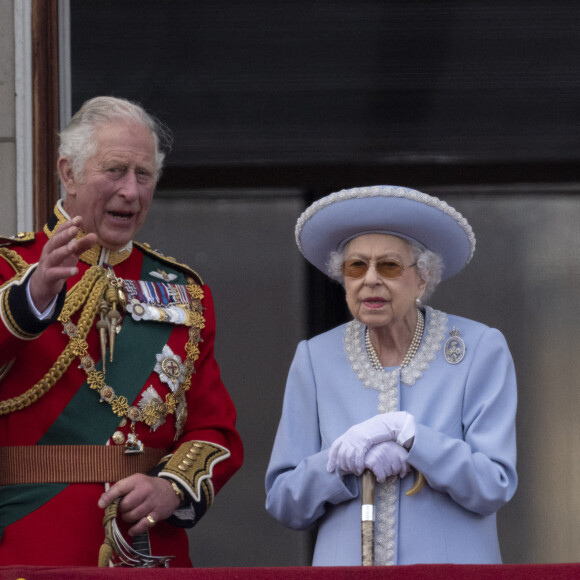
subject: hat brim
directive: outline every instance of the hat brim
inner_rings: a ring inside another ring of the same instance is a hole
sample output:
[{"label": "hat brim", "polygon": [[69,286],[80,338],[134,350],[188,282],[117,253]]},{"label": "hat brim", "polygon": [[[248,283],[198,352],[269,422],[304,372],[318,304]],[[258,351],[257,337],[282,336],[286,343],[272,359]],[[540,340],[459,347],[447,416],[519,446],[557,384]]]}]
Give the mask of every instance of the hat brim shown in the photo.
[{"label": "hat brim", "polygon": [[340,191],[315,202],[299,218],[296,228],[296,241],[305,258],[327,275],[327,263],[331,252],[340,250],[349,240],[367,233],[386,233],[412,241],[440,255],[444,264],[442,279],[446,279],[458,273],[472,258],[475,248],[475,236],[466,219],[449,205],[436,198],[412,189],[390,186],[375,186]]}]

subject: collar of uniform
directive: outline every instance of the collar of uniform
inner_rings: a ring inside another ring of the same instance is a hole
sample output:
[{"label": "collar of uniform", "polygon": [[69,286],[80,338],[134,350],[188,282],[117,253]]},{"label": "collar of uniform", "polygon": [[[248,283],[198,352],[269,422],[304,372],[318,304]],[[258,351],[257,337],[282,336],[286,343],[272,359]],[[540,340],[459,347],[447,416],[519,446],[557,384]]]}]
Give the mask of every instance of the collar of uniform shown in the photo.
[{"label": "collar of uniform", "polygon": [[[107,264],[111,266],[114,266],[126,260],[131,255],[132,247],[132,242],[129,242],[125,247],[119,250],[110,250],[99,245],[95,245],[80,256],[80,260],[91,266]],[[50,239],[59,226],[70,219],[69,214],[63,209],[62,200],[58,200],[53,214],[45,226],[44,231]],[[81,230],[77,237],[81,237],[85,235]]]}]

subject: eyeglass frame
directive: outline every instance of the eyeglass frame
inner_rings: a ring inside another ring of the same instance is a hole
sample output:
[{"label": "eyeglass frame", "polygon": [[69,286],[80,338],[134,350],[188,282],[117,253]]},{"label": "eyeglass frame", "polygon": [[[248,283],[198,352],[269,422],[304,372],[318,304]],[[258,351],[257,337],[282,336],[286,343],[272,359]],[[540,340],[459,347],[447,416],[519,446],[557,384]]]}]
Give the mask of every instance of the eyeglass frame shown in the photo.
[{"label": "eyeglass frame", "polygon": [[[362,258],[352,258],[344,261],[340,266],[343,276],[355,280],[364,278],[367,274],[374,261],[376,271],[378,276],[384,279],[388,279],[390,280],[399,278],[404,274],[405,270],[415,267],[418,263],[416,262],[408,266],[405,265],[397,259],[393,258],[367,261]],[[348,276],[345,272],[347,262],[356,262],[358,261],[366,263],[366,270],[359,276]],[[381,263],[395,263],[399,265],[401,269],[397,275],[393,276],[385,276],[380,273],[378,266]]]}]

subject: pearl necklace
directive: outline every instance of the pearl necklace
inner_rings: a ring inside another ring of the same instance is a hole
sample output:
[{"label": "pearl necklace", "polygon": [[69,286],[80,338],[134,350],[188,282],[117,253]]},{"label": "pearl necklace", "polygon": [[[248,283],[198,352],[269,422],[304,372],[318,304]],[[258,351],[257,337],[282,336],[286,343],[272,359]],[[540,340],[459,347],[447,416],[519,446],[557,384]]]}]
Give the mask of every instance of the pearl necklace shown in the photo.
[{"label": "pearl necklace", "polygon": [[[417,352],[423,336],[424,328],[424,316],[421,310],[418,309],[417,323],[411,343],[405,356],[399,368],[402,369],[409,365],[410,362]],[[370,339],[369,329],[367,326],[365,334],[365,344],[370,361],[373,367],[378,371],[384,372],[384,368],[379,359]]]}]

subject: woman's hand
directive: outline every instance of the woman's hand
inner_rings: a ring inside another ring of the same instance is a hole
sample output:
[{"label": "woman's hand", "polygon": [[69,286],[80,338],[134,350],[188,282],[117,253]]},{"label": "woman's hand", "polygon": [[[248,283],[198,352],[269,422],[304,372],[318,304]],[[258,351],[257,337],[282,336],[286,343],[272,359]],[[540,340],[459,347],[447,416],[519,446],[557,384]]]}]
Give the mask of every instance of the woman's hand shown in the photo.
[{"label": "woman's hand", "polygon": [[119,514],[125,522],[133,525],[128,531],[129,535],[133,536],[142,534],[155,524],[151,522],[151,518],[155,523],[170,517],[180,504],[180,499],[172,488],[169,480],[161,477],[153,477],[140,474],[135,474],[116,483],[100,497],[98,504],[100,508],[104,509],[117,498],[122,497],[119,506]]},{"label": "woman's hand", "polygon": [[408,451],[394,441],[386,441],[373,446],[368,451],[365,456],[364,463],[364,467],[371,470],[375,474],[377,482],[382,482],[394,475],[399,475],[402,479],[408,474],[411,468],[406,461],[408,455]]},{"label": "woman's hand", "polygon": [[330,473],[337,468],[346,473],[353,473],[360,476],[364,469],[364,462],[367,451],[374,445],[387,441],[397,441],[401,446],[415,435],[415,422],[413,416],[406,412],[391,412],[377,415],[348,429],[343,435],[336,439],[330,448],[327,469]]}]

